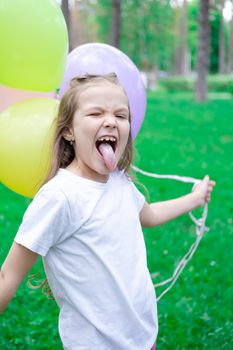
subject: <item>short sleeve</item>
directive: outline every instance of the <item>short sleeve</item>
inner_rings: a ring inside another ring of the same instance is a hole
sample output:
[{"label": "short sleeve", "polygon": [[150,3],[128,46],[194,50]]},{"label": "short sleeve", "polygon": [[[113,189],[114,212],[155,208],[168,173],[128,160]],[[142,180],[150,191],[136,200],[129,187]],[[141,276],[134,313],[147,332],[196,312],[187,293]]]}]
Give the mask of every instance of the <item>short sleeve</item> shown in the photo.
[{"label": "short sleeve", "polygon": [[132,181],[130,181],[131,185],[132,192],[134,201],[137,209],[138,211],[139,213],[143,207],[145,202],[145,198],[143,194],[139,191]]},{"label": "short sleeve", "polygon": [[70,224],[70,210],[68,201],[65,195],[60,189],[52,188],[41,188],[41,189],[27,209],[24,215],[23,220],[15,237],[15,242],[24,246],[40,255],[45,256],[50,248],[64,239],[70,234],[69,230]]}]

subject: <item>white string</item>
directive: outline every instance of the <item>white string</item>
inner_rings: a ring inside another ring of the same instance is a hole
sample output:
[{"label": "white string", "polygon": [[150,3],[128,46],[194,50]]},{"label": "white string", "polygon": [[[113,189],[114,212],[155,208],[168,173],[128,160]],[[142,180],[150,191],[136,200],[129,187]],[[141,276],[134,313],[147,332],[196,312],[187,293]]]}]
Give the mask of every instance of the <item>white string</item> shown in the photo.
[{"label": "white string", "polygon": [[171,175],[163,175],[147,172],[142,170],[134,165],[131,165],[131,168],[137,172],[138,172],[146,176],[156,178],[166,179],[170,179],[184,182],[189,183],[193,183],[195,184],[201,182],[199,181],[201,180],[190,177],[183,176]]},{"label": "white string", "polygon": [[[206,232],[210,229],[205,225],[208,213],[208,207],[207,202],[203,207],[203,212],[201,217],[197,219],[190,211],[189,216],[195,225],[196,229],[196,240],[191,246],[188,251],[180,261],[176,267],[174,271],[172,276],[168,279],[154,285],[155,289],[156,288],[169,284],[167,288],[157,297],[157,302],[173,287],[183,270],[193,256],[205,232]],[[137,167],[131,164],[132,169],[137,172],[141,173],[141,174],[149,177],[165,179],[170,179],[188,183],[194,183],[194,186],[201,181],[201,180],[190,177],[181,176],[175,175],[162,175],[151,173],[144,171]]]}]

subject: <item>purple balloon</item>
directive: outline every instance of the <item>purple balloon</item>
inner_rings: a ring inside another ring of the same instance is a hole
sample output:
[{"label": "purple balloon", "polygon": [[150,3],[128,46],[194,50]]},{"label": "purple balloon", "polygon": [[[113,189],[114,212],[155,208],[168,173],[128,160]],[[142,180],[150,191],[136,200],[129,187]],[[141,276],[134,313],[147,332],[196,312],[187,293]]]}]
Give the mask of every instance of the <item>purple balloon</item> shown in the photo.
[{"label": "purple balloon", "polygon": [[129,105],[132,119],[131,122],[131,129],[132,137],[135,138],[140,128],[143,121],[146,108],[146,94],[144,85],[140,73],[134,63],[121,51],[109,45],[100,43],[91,43],[89,44],[81,45],[72,51],[68,56],[64,79],[60,87],[60,91],[58,96],[59,100],[62,96],[69,88],[70,80],[76,76],[82,76],[86,74],[102,74],[115,73],[127,96],[129,101]]}]

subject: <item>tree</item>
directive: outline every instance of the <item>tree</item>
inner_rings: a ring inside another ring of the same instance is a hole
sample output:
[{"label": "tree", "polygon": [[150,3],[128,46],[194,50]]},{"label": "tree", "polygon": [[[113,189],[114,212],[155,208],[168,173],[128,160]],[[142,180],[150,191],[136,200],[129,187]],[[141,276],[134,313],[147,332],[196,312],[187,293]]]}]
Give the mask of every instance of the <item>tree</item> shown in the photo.
[{"label": "tree", "polygon": [[71,48],[73,49],[83,44],[90,42],[97,42],[98,40],[96,35],[97,27],[95,15],[95,4],[90,0],[75,0],[71,6],[70,10],[72,34],[71,37]]},{"label": "tree", "polygon": [[121,12],[121,0],[112,0],[112,31],[111,29],[112,35],[112,39],[111,41],[112,45],[118,48],[119,48],[120,42],[120,28],[121,20],[120,22]]},{"label": "tree", "polygon": [[62,10],[66,23],[68,32],[69,44],[69,52],[71,49],[71,32],[70,17],[69,4],[69,0],[62,0],[62,2],[61,6]]},{"label": "tree", "polygon": [[219,60],[218,71],[220,74],[224,74],[225,72],[225,49],[224,30],[224,24],[223,9],[225,4],[225,0],[221,0],[220,7],[220,17],[219,36]]},{"label": "tree", "polygon": [[210,30],[211,34],[210,41],[210,52],[209,61],[210,59],[209,66],[209,72],[214,74],[218,73],[219,65],[219,34],[220,30],[221,12],[219,11],[218,0],[217,3],[213,2],[211,2],[210,13]]},{"label": "tree", "polygon": [[209,60],[210,38],[210,30],[209,11],[210,3],[209,5],[210,0],[200,0],[199,15],[199,33],[198,44],[197,67],[197,72],[196,93],[196,97],[197,101],[203,101],[207,99],[207,94],[208,90],[207,83],[207,78],[209,67]]},{"label": "tree", "polygon": [[230,22],[230,29],[228,45],[227,65],[227,73],[231,73],[233,70],[233,2],[232,4],[232,14]]},{"label": "tree", "polygon": [[[157,67],[162,70],[170,70],[173,63],[174,42],[173,19],[173,10],[170,5],[170,0],[156,1],[147,0],[143,1],[139,0],[128,0],[126,1],[121,1],[120,12],[120,27],[119,38],[120,36],[119,48],[129,56],[140,69],[147,70]],[[98,25],[98,36],[100,41],[108,43],[112,43],[112,38],[110,35],[113,21],[112,20],[113,11],[112,6],[113,2],[108,0],[98,0],[96,3],[96,18]]]},{"label": "tree", "polygon": [[194,1],[188,3],[188,44],[190,55],[190,63],[191,69],[193,72],[196,68],[197,53],[198,33],[198,8],[196,0],[194,3]]},{"label": "tree", "polygon": [[106,43],[110,43],[111,41],[110,32],[111,34],[111,24],[112,8],[111,4],[109,0],[99,0],[97,1],[96,2],[95,8],[95,12],[97,27],[97,35],[99,39],[99,41]]},{"label": "tree", "polygon": [[174,9],[175,15],[175,28],[177,39],[177,45],[175,49],[175,53],[174,57],[175,61],[175,68],[174,72],[178,75],[187,76],[189,72],[189,63],[188,40],[188,11],[187,0],[183,0],[183,3],[181,7],[177,4],[177,8]]}]

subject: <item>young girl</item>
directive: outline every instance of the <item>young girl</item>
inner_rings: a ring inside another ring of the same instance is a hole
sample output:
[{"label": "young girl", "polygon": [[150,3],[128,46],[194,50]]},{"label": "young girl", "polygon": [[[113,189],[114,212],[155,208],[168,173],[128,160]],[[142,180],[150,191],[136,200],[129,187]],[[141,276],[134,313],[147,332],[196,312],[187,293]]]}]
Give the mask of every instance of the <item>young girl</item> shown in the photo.
[{"label": "young girl", "polygon": [[38,256],[42,256],[49,285],[60,309],[59,322],[59,332],[64,348],[68,350],[153,350],[158,329],[155,291],[147,268],[146,251],[141,226],[150,227],[161,224],[208,202],[214,183],[206,176],[202,182],[195,187],[192,193],[176,199],[159,203],[147,204],[142,194],[136,189],[127,172],[132,160],[132,142],[130,130],[130,113],[127,96],[114,74],[104,76],[88,76],[73,79],[70,88],[61,101],[57,120],[51,171],[46,181],[37,194],[27,210],[9,253],[1,269],[0,282],[0,311],[1,313],[12,298],[25,275],[37,260]]}]

